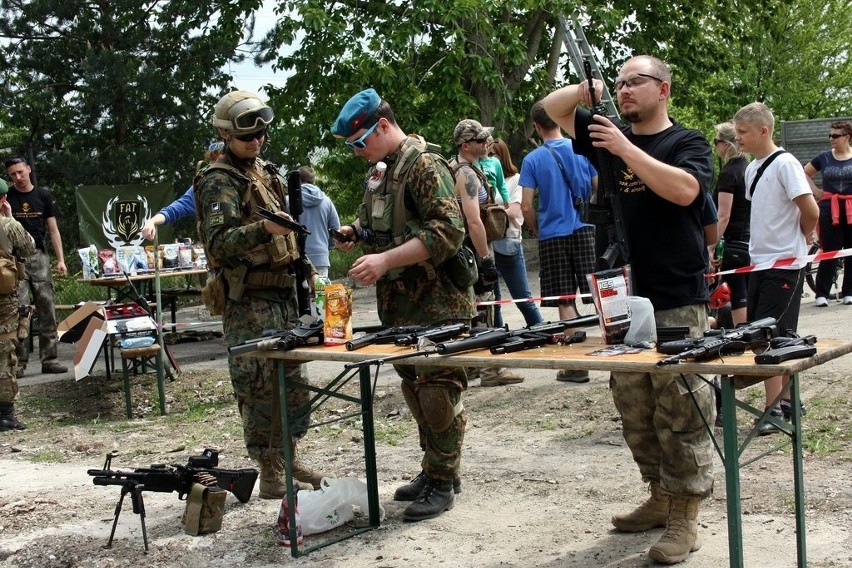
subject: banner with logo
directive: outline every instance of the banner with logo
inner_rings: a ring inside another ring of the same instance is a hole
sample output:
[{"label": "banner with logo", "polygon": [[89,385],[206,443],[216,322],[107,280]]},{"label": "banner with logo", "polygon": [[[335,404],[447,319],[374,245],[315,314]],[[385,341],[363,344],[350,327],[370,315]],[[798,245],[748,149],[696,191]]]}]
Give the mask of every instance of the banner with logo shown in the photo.
[{"label": "banner with logo", "polygon": [[[86,186],[79,187],[76,192],[76,197],[81,245],[95,245],[98,249],[109,248],[116,249],[121,246],[152,244],[145,242],[141,234],[142,227],[146,221],[175,199],[171,183],[152,184]],[[168,225],[159,225],[158,230],[158,239],[160,243],[170,243],[174,241],[173,229]]]}]

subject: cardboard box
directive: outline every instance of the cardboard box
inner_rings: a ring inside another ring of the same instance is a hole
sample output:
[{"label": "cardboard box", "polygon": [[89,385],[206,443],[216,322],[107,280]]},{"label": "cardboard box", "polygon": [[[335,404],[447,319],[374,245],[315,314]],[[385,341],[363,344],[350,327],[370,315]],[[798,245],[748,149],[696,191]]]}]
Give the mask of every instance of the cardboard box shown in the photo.
[{"label": "cardboard box", "polygon": [[75,311],[64,320],[57,325],[57,335],[60,342],[67,343],[74,343],[80,340],[87,327],[89,322],[93,317],[100,320],[102,324],[106,317],[101,303],[89,301]]},{"label": "cardboard box", "polygon": [[79,339],[73,362],[75,380],[78,381],[88,376],[96,360],[98,355],[105,344],[107,336],[107,324],[105,320],[92,316],[97,314],[90,314],[87,320],[88,322]]}]

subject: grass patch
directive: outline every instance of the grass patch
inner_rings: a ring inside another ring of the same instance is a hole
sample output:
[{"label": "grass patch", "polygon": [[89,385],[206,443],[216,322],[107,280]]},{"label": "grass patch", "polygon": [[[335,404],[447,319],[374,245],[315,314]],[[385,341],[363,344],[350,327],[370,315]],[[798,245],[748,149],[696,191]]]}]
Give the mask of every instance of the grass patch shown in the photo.
[{"label": "grass patch", "polygon": [[411,430],[410,424],[398,422],[387,422],[383,421],[375,425],[375,439],[377,443],[383,443],[393,447],[398,446]]},{"label": "grass patch", "polygon": [[65,457],[61,452],[50,450],[42,450],[32,455],[31,461],[37,463],[63,463],[65,461]]}]

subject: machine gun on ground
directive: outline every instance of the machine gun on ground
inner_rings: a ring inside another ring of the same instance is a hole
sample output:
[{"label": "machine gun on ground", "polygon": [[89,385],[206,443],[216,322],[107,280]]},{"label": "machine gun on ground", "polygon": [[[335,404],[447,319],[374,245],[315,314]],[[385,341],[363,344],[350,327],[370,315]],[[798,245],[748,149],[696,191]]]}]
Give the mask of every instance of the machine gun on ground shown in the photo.
[{"label": "machine gun on ground", "polygon": [[753,322],[741,325],[729,330],[709,330],[703,338],[689,339],[660,343],[657,347],[657,352],[671,355],[657,362],[656,366],[664,366],[676,364],[682,361],[690,359],[697,361],[702,361],[717,358],[726,354],[733,354],[731,348],[757,341],[767,342],[778,335],[777,321],[773,318],[764,318]]},{"label": "machine gun on ground", "polygon": [[300,323],[295,328],[287,330],[277,330],[266,332],[261,337],[247,340],[241,343],[228,348],[230,354],[237,356],[256,351],[273,350],[284,351],[294,349],[301,346],[322,345],[324,340],[323,331],[323,322],[319,321],[308,324]]},{"label": "machine gun on ground", "polygon": [[147,468],[138,468],[131,470],[111,469],[111,462],[116,453],[107,454],[103,469],[90,469],[86,472],[93,477],[93,483],[100,486],[117,485],[121,487],[121,494],[115,510],[113,525],[106,548],[110,548],[112,543],[125,496],[129,493],[134,513],[139,515],[142,528],[144,547],[148,550],[143,491],[150,491],[166,493],[177,492],[179,500],[185,500],[192,489],[193,484],[199,483],[205,486],[216,486],[229,491],[243,504],[249,500],[259,472],[252,468],[230,470],[218,468],[218,451],[206,448],[201,455],[189,457],[187,465],[177,465],[154,464]]}]

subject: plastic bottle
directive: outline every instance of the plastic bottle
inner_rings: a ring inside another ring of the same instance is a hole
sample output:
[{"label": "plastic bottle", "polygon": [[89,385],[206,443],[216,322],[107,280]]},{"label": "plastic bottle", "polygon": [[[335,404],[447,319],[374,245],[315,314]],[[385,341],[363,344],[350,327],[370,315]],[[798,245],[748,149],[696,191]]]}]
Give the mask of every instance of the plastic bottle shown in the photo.
[{"label": "plastic bottle", "polygon": [[152,336],[137,336],[135,337],[131,337],[125,338],[121,340],[120,345],[122,349],[130,349],[146,347],[152,346],[156,339]]},{"label": "plastic bottle", "polygon": [[314,297],[313,314],[317,321],[324,321],[325,317],[326,296],[325,289],[326,285],[330,284],[330,280],[326,277],[321,276],[317,276],[314,282]]},{"label": "plastic bottle", "polygon": [[[290,519],[288,501],[286,494],[282,499],[275,529],[275,534],[278,544],[289,548],[292,544],[290,532]],[[298,487],[294,485],[294,499],[297,545],[301,545],[304,539],[301,527],[301,520],[298,505]]]},{"label": "plastic bottle", "polygon": [[375,165],[372,175],[368,178],[367,183],[367,188],[371,191],[375,191],[381,184],[385,174],[387,167],[386,162],[379,161]]},{"label": "plastic bottle", "polygon": [[725,241],[723,236],[718,242],[715,249],[715,259],[721,262],[723,259],[725,248]]}]

